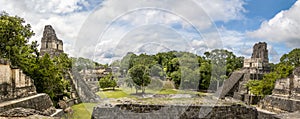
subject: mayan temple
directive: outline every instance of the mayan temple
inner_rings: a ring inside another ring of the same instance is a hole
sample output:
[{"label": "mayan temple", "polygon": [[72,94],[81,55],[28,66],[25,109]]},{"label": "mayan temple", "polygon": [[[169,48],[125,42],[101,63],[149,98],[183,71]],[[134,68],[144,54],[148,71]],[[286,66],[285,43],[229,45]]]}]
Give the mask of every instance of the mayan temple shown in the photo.
[{"label": "mayan temple", "polygon": [[63,49],[63,44],[62,40],[58,39],[56,35],[55,31],[52,27],[51,25],[46,25],[44,29],[43,36],[41,42],[41,48],[40,50],[41,56],[45,55],[45,53],[48,53],[51,57],[56,56],[60,55],[59,54],[64,52]]}]

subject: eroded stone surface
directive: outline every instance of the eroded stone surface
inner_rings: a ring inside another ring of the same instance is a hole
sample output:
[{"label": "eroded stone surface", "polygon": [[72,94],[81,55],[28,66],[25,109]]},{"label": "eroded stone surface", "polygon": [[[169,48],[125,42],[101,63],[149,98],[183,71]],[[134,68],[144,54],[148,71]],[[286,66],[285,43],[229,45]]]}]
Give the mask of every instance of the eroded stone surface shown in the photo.
[{"label": "eroded stone surface", "polygon": [[43,36],[41,42],[41,47],[40,52],[42,56],[46,53],[47,53],[51,56],[57,56],[61,53],[63,53],[63,44],[62,40],[58,39],[56,35],[55,31],[52,27],[51,25],[46,25],[44,29]]},{"label": "eroded stone surface", "polygon": [[8,61],[1,59],[0,60],[0,103],[6,101],[15,99],[29,96],[37,94],[36,93],[36,91],[33,80],[29,77],[25,75],[21,69],[11,67],[9,61]]},{"label": "eroded stone surface", "polygon": [[119,118],[130,119],[154,119],[152,118],[159,119],[174,119],[172,118],[187,119],[192,118],[196,119],[200,118],[205,119],[229,118],[250,119],[256,119],[258,115],[258,114],[255,108],[238,105],[224,106],[194,106],[164,105],[149,105],[129,104],[120,104],[122,105],[117,105],[113,107],[104,107],[98,106],[94,108],[92,116],[93,119]]}]

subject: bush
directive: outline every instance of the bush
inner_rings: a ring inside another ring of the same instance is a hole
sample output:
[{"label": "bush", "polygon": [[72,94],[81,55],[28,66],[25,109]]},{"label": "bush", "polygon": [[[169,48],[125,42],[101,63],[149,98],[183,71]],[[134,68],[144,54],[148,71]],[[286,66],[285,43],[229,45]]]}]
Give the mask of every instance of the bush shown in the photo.
[{"label": "bush", "polygon": [[104,88],[102,89],[107,88],[111,88],[112,86],[113,90],[114,90],[114,89],[117,85],[116,81],[114,80],[113,79],[111,72],[109,75],[107,75],[99,80],[99,84],[100,88]]},{"label": "bush", "polygon": [[164,81],[163,83],[164,83],[163,85],[163,89],[175,89],[175,86],[173,81]]}]

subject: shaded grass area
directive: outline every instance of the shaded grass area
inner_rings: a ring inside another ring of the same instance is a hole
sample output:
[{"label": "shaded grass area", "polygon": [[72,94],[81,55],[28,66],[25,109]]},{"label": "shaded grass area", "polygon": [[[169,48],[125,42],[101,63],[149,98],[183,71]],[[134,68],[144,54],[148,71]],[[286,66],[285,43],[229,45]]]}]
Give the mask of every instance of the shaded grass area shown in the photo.
[{"label": "shaded grass area", "polygon": [[71,107],[73,110],[73,115],[68,116],[68,118],[75,119],[89,119],[91,118],[92,110],[93,112],[93,107],[97,105],[97,103],[79,103],[81,104],[74,105]]}]

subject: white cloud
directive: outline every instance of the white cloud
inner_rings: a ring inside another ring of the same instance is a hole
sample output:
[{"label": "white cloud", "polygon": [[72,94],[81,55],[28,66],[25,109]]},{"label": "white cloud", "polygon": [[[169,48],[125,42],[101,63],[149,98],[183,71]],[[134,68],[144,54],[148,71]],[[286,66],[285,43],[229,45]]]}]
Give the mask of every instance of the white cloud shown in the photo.
[{"label": "white cloud", "polygon": [[300,14],[300,1],[298,1],[288,10],[282,11],[278,13],[275,17],[267,21],[263,22],[258,30],[251,32],[248,33],[248,35],[255,38],[266,39],[270,41],[271,42],[279,43],[280,42],[286,44],[286,46],[292,48],[299,47],[300,45]]},{"label": "white cloud", "polygon": [[[25,18],[26,22],[31,24],[33,29],[36,34],[31,40],[41,41],[43,27],[49,24],[54,27],[59,38],[64,41],[64,50],[72,56],[82,56],[90,58],[96,55],[98,56],[107,57],[113,56],[115,55],[110,53],[117,43],[122,43],[126,44],[126,42],[115,42],[125,37],[130,41],[130,39],[155,39],[155,34],[147,34],[147,32],[157,30],[161,32],[156,34],[158,39],[161,38],[166,40],[169,39],[167,35],[173,36],[178,33],[188,39],[190,45],[196,48],[200,48],[199,41],[206,39],[219,38],[218,32],[213,24],[213,21],[227,21],[242,18],[243,6],[244,2],[241,0],[169,0],[162,1],[158,0],[121,0],[105,0],[98,8],[93,11],[83,11],[92,6],[97,6],[95,1],[75,0],[61,1],[63,0],[53,0],[49,1],[45,0],[31,0],[25,1],[9,0],[0,0],[0,8],[12,15],[16,15]],[[139,32],[136,30],[144,25],[153,25],[153,23],[169,26],[180,24],[182,28],[177,28],[173,34],[168,34],[171,29],[160,29],[156,28],[145,30],[141,30],[144,32]],[[114,19],[119,18],[120,18],[107,32],[101,40],[101,34]],[[217,40],[211,41],[207,40],[209,43],[208,47],[219,46]],[[190,23],[198,29],[200,34],[189,31],[192,28]],[[141,51],[146,51],[144,50],[151,47],[146,44],[145,48],[140,48]],[[103,61],[107,63],[108,59],[99,59],[101,63]],[[101,46],[102,51],[98,52],[94,52],[99,50],[97,46]],[[158,47],[151,52],[157,50],[164,50]],[[173,43],[169,43],[169,45],[176,45]],[[136,44],[132,40],[131,44]]]},{"label": "white cloud", "polygon": [[81,9],[81,7],[77,5],[85,1],[77,0],[63,1],[55,0],[51,1],[43,0],[36,0],[20,1],[14,0],[8,1],[4,0],[0,0],[0,5],[1,11],[5,11],[12,15],[17,15],[25,19],[26,23],[30,23],[35,34],[30,40],[32,41],[35,40],[39,43],[42,36],[43,30],[45,25],[52,25],[54,28],[59,39],[63,40],[64,44],[64,49],[67,53],[71,53],[72,45],[76,38],[81,26],[88,15],[88,12],[74,12]]}]

